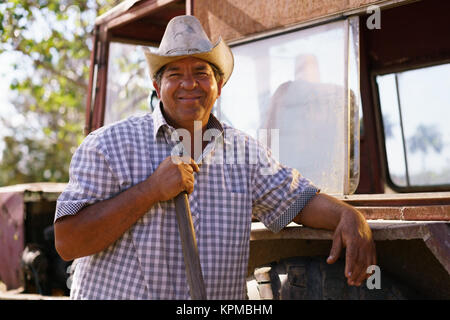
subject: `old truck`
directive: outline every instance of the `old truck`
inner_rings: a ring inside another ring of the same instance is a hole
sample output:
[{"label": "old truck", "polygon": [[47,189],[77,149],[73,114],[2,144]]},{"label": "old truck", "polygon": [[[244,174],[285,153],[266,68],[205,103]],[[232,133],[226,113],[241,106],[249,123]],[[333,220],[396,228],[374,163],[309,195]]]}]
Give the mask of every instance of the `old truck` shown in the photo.
[{"label": "old truck", "polygon": [[[450,299],[450,130],[447,123],[450,118],[450,19],[450,3],[445,0],[357,0],[249,0],[127,0],[95,20],[86,111],[85,134],[136,113],[151,112],[157,102],[147,71],[142,47],[157,48],[169,19],[177,15],[188,14],[198,17],[213,43],[221,36],[230,45],[235,57],[235,69],[213,111],[217,117],[258,138],[269,132],[268,142],[283,163],[298,168],[301,173],[315,182],[321,189],[356,207],[366,216],[376,241],[377,255],[376,278],[357,288],[346,286],[341,261],[330,267],[324,262],[331,247],[332,232],[308,228],[292,223],[278,233],[272,233],[255,219],[252,224],[248,273],[248,295],[250,299],[398,299],[407,298]],[[46,298],[36,294],[36,286],[23,291],[25,279],[21,259],[25,246],[31,242],[44,243],[43,230],[52,223],[56,198],[64,185],[32,184],[1,188],[0,236],[1,244],[0,280],[6,284],[10,298],[20,291],[21,297]]]}]

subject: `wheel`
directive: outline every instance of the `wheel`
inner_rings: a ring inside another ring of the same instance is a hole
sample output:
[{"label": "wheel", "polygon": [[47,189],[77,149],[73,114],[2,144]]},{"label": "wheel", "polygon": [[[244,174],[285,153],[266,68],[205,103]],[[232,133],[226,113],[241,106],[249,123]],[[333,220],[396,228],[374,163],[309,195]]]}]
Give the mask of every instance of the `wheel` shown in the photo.
[{"label": "wheel", "polygon": [[341,259],[330,265],[326,263],[327,256],[317,256],[315,257],[293,257],[270,263],[269,265],[262,266],[255,269],[252,279],[248,282],[249,294],[249,299],[263,299],[286,300],[325,300],[329,299],[336,300],[400,300],[407,299],[411,290],[378,268],[378,279],[372,276],[358,287],[348,285],[344,274],[345,262]]}]

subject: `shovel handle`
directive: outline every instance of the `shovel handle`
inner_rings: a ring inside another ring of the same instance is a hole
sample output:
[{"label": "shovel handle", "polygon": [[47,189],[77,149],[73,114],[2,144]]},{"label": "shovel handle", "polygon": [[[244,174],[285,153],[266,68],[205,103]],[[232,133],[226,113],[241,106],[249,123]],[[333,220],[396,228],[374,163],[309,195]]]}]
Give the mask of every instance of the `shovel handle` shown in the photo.
[{"label": "shovel handle", "polygon": [[191,300],[206,300],[206,292],[201,268],[199,255],[191,213],[187,193],[184,191],[175,197],[175,203],[176,213],[180,236],[181,240],[186,272],[186,276],[189,285]]}]

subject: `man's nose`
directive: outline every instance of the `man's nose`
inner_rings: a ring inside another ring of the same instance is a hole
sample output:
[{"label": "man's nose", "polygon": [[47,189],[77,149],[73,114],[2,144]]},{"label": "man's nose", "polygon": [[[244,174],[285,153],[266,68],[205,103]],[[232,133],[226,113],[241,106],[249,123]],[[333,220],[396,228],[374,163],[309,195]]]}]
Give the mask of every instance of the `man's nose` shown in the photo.
[{"label": "man's nose", "polygon": [[191,90],[195,89],[197,85],[197,81],[196,80],[191,74],[186,74],[182,79],[181,83],[181,87],[187,90]]}]

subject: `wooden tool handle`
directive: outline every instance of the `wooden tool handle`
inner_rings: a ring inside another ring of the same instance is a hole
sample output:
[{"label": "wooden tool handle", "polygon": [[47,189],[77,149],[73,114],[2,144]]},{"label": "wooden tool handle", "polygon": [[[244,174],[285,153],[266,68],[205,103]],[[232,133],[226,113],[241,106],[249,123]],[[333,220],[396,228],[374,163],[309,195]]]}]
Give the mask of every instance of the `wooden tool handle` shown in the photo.
[{"label": "wooden tool handle", "polygon": [[184,258],[187,279],[190,290],[190,295],[192,300],[207,300],[206,291],[203,278],[198,250],[192,218],[187,193],[184,191],[175,197],[175,201],[176,213],[178,224]]}]

